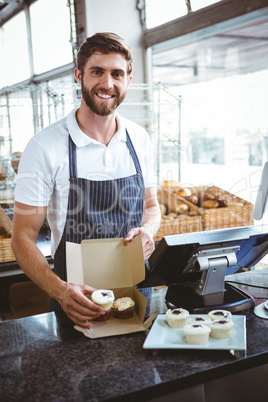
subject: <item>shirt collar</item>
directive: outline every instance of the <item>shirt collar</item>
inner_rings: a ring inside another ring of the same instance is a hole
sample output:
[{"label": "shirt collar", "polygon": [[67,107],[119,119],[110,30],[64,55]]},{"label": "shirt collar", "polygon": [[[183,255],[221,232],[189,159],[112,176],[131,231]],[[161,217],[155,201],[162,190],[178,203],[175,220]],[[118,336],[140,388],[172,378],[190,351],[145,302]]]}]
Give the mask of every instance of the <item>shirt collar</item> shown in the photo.
[{"label": "shirt collar", "polygon": [[[91,144],[100,144],[99,142],[87,136],[80,128],[77,122],[76,118],[76,114],[77,108],[76,108],[71,111],[67,117],[67,125],[69,133],[73,141],[77,147],[82,147]],[[117,126],[117,130],[112,139],[112,142],[119,140],[126,141],[126,130],[125,126],[122,121],[121,117],[117,114],[116,113]]]}]

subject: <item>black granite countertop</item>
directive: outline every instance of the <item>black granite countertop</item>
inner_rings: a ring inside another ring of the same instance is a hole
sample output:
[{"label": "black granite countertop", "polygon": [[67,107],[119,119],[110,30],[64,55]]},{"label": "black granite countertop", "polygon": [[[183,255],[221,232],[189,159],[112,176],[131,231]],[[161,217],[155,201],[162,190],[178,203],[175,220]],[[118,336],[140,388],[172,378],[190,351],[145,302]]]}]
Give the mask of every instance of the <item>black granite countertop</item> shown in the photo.
[{"label": "black granite countertop", "polygon": [[[143,345],[148,332],[141,332],[125,335],[94,339],[88,338],[73,328],[73,323],[61,313],[49,313],[0,323],[0,401],[43,401],[88,401],[92,402],[107,401],[144,401],[230,374],[267,363],[268,359],[268,320],[263,320],[255,316],[253,309],[241,313],[246,315],[247,341],[247,351],[205,350],[144,350]],[[147,299],[146,316],[156,313],[162,313],[166,311],[165,297],[166,289],[154,290],[150,288],[142,290]],[[251,284],[264,284],[268,275],[268,269],[228,276],[233,280]],[[254,288],[254,294],[264,300],[268,295],[268,291]]]}]

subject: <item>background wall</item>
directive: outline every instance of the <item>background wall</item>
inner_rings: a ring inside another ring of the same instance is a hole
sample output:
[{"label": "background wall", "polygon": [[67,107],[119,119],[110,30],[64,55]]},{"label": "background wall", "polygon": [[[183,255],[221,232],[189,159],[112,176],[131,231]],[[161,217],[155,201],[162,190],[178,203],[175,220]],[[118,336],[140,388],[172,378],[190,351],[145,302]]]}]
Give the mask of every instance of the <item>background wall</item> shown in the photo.
[{"label": "background wall", "polygon": [[145,82],[144,53],[142,46],[142,27],[141,25],[139,11],[136,6],[137,0],[114,0],[110,1],[104,0],[85,0],[86,12],[86,22],[87,36],[90,36],[97,32],[113,32],[123,37],[129,44],[134,52],[135,60],[135,65],[133,79],[132,83],[140,83]]}]

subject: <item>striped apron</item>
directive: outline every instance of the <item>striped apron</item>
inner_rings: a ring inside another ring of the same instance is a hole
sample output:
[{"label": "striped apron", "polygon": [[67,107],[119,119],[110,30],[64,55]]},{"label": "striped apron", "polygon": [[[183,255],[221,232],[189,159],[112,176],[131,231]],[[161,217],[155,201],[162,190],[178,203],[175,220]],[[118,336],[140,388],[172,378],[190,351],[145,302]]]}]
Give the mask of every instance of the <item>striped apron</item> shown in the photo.
[{"label": "striped apron", "polygon": [[[62,280],[67,281],[66,262],[66,242],[80,243],[84,239],[118,238],[125,237],[131,228],[141,226],[143,214],[145,197],[145,187],[140,164],[135,150],[127,130],[126,131],[127,145],[136,170],[136,174],[118,179],[101,181],[94,181],[78,177],[77,171],[76,147],[69,134],[69,163],[70,185],[66,221],[64,231],[60,242],[54,257],[54,271]],[[50,310],[61,310],[60,306],[55,300],[51,299],[50,306]]]}]

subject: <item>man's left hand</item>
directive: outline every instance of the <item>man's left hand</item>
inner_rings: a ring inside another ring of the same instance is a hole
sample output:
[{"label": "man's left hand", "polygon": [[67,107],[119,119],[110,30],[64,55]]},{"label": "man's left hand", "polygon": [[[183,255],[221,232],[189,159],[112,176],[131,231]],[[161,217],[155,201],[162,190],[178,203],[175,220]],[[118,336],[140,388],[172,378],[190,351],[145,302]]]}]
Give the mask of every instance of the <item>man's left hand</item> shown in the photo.
[{"label": "man's left hand", "polygon": [[148,233],[148,231],[142,227],[138,227],[140,228],[132,228],[128,233],[125,238],[125,241],[128,242],[132,240],[135,236],[141,235],[142,237],[142,242],[144,255],[144,259],[148,259],[154,250],[155,248],[155,243],[154,243],[152,235]]}]

